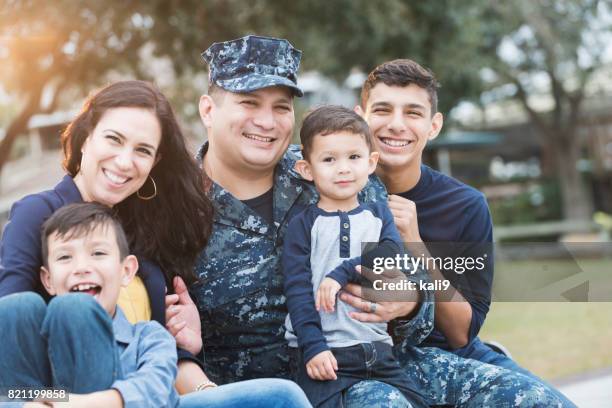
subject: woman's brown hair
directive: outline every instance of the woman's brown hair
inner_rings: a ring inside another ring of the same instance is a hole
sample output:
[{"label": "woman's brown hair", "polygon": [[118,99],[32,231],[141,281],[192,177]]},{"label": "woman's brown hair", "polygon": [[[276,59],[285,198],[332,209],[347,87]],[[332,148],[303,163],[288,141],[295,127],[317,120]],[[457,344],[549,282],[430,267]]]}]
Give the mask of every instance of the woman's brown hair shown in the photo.
[{"label": "woman's brown hair", "polygon": [[[158,154],[160,158],[149,174],[155,180],[157,195],[151,200],[140,200],[135,193],[114,206],[127,234],[131,252],[159,264],[169,282],[173,276],[181,276],[188,284],[196,280],[193,266],[198,255],[207,243],[212,230],[213,214],[212,204],[204,192],[203,173],[189,152],[173,111],[166,97],[153,85],[147,82],[133,80],[116,82],[99,90],[87,98],[80,113],[67,127],[61,137],[64,154],[63,167],[73,178],[79,171],[82,158],[81,148],[107,109],[123,107],[132,107],[148,109],[158,118],[162,132]],[[150,180],[143,187],[145,196],[151,195]]]}]

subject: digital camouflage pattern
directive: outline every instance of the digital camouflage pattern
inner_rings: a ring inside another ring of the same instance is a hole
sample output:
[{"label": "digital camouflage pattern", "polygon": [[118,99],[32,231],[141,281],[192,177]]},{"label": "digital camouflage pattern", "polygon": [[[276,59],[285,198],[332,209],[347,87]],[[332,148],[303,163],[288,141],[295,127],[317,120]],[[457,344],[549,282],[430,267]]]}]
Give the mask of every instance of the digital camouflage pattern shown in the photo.
[{"label": "digital camouflage pattern", "polygon": [[452,353],[433,347],[414,347],[396,350],[401,364],[406,367],[408,373],[423,392],[426,399],[431,405],[452,405],[458,407],[494,407],[499,408],[522,407],[565,407],[572,406],[563,401],[543,384],[534,379],[523,374],[471,359],[462,358]]},{"label": "digital camouflage pattern", "polygon": [[301,57],[301,52],[293,47],[287,40],[267,37],[263,37],[250,35],[234,40],[218,43],[214,43],[201,55],[209,66],[209,84],[214,84],[230,92],[245,93],[272,86],[282,85],[291,88],[297,96],[302,96],[303,92],[297,85],[297,74]]},{"label": "digital camouflage pattern", "polygon": [[[215,207],[213,232],[208,245],[198,259],[195,271],[200,281],[191,287],[190,291],[198,306],[202,322],[204,361],[205,371],[212,380],[221,384],[262,377],[291,378],[290,351],[284,338],[284,323],[287,312],[280,263],[284,235],[289,219],[306,206],[317,201],[317,194],[312,184],[303,180],[292,168],[299,156],[299,147],[292,145],[276,167],[274,186],[274,226],[270,225],[251,209],[214,182],[209,193]],[[543,385],[524,375],[474,360],[462,358],[438,348],[413,348],[431,332],[433,324],[432,293],[424,293],[425,302],[411,322],[403,322],[395,329],[396,351],[399,360],[421,389],[428,402],[433,405],[453,404],[462,407],[563,407],[562,402]],[[375,407],[412,407],[399,391],[386,384],[374,381],[364,381],[352,387],[345,397],[348,408]],[[378,179],[373,176],[359,198],[363,201],[374,201],[386,199],[386,192]],[[197,155],[200,161],[208,148],[206,143]],[[418,272],[414,279],[424,278]]]},{"label": "digital camouflage pattern", "polygon": [[[270,225],[254,211],[213,182],[210,195],[215,207],[213,232],[208,245],[199,258],[195,269],[200,281],[191,287],[191,293],[197,301],[202,321],[205,366],[207,374],[216,382],[223,383],[262,377],[290,377],[289,352],[284,335],[284,324],[287,312],[283,290],[283,279],[280,265],[284,234],[290,217],[310,203],[316,202],[317,196],[312,184],[303,180],[293,169],[299,148],[292,146],[276,167],[273,196],[274,204],[273,213],[274,225]],[[397,326],[395,332],[398,337],[407,339],[407,344],[417,344],[425,338],[433,327],[433,305],[427,301],[413,320]],[[378,179],[373,177],[359,197],[362,201],[386,200],[386,192]],[[432,293],[426,293],[423,300],[430,301]],[[201,158],[206,150],[206,144],[199,154]],[[415,274],[414,279],[421,278]]]}]

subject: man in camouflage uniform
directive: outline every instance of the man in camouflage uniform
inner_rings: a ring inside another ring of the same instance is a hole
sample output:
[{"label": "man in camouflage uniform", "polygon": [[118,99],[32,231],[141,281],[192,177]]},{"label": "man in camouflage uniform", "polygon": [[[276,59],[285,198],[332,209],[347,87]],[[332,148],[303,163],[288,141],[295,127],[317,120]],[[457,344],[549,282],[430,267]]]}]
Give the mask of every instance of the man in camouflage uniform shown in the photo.
[{"label": "man in camouflage uniform", "polygon": [[[293,165],[298,158],[296,149],[287,150],[294,124],[293,95],[303,95],[295,82],[301,54],[285,40],[248,36],[237,40],[213,44],[203,55],[209,66],[209,93],[200,99],[200,113],[208,134],[208,140],[199,151],[198,157],[210,181],[209,193],[216,210],[212,237],[195,266],[200,281],[189,290],[197,302],[202,321],[205,370],[213,380],[223,383],[262,377],[290,377],[288,345],[284,339],[284,322],[287,311],[283,294],[280,263],[283,238],[289,218],[306,205],[316,201],[315,190],[294,172]],[[523,401],[533,401],[540,391],[529,382],[503,378],[486,365],[464,366],[434,354],[421,374],[431,386],[434,402],[478,406],[488,405],[517,406]],[[394,333],[401,341],[398,346],[409,370],[416,370],[407,357],[416,350],[413,346],[423,340],[433,328],[433,310],[430,293],[421,293],[421,302],[380,302],[375,305],[345,292],[341,298],[364,312],[353,316],[362,321],[386,321],[409,315],[412,319],[395,321]],[[399,392],[386,384],[364,380],[349,390],[346,400],[348,407],[411,406]],[[361,201],[386,199],[386,194],[379,181],[373,178],[360,197]],[[446,382],[465,387],[452,386],[456,395],[448,395],[451,388]],[[351,288],[354,295],[360,295],[359,289]],[[547,399],[540,406],[552,406]]]}]

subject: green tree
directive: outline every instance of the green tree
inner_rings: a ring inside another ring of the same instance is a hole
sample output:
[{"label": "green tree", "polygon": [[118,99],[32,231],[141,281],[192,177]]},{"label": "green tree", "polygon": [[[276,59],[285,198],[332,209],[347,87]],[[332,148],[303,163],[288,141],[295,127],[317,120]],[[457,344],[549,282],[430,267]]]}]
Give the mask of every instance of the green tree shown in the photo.
[{"label": "green tree", "polygon": [[[605,49],[611,38],[612,26],[612,12],[609,2],[596,0],[519,0],[511,2],[499,2],[483,11],[483,21],[488,21],[482,52],[482,62],[494,72],[489,87],[510,86],[510,97],[518,101],[541,136],[545,146],[551,152],[560,182],[564,215],[566,219],[590,220],[593,210],[590,193],[577,166],[583,144],[578,133],[587,88],[594,72],[602,67]],[[552,101],[552,111],[543,112],[535,107],[534,96],[548,95]]]},{"label": "green tree", "polygon": [[396,58],[413,58],[434,70],[444,85],[440,100],[441,109],[445,111],[453,107],[459,99],[476,98],[480,91],[479,65],[473,53],[481,43],[479,12],[486,3],[482,0],[451,0],[425,1],[389,0],[383,1],[361,0],[318,0],[290,2],[283,0],[253,0],[247,3],[237,0],[213,0],[206,2],[191,0],[172,2],[158,0],[152,7],[154,16],[171,16],[161,21],[157,19],[153,35],[158,55],[171,55],[177,72],[204,66],[199,55],[210,43],[249,34],[256,34],[288,38],[295,46],[303,51],[302,70],[314,69],[340,80],[344,79],[351,68],[358,67],[367,72],[383,61]]},{"label": "green tree", "polygon": [[[444,84],[440,105],[443,111],[453,106],[459,98],[478,95],[479,88],[478,72],[470,51],[478,37],[471,28],[477,26],[477,10],[482,0],[463,0],[458,7],[453,0],[441,0],[436,2],[395,0],[382,1],[360,0],[314,1],[254,0],[247,3],[241,0],[184,0],[180,1],[154,0],[136,6],[134,2],[116,1],[111,2],[58,0],[54,2],[6,0],[0,15],[0,67],[4,87],[20,99],[20,111],[11,122],[0,145],[0,168],[7,159],[13,142],[26,129],[29,118],[36,113],[55,110],[65,91],[77,88],[79,96],[101,82],[109,72],[124,71],[146,80],[146,72],[140,69],[140,52],[144,44],[153,44],[155,55],[170,57],[178,79],[205,68],[199,54],[211,43],[254,33],[288,38],[304,52],[303,69],[316,69],[340,79],[354,66],[368,71],[383,60],[402,57],[413,57],[434,69]],[[42,95],[50,91],[52,101],[42,106]]]},{"label": "green tree", "polygon": [[89,90],[100,82],[104,74],[112,70],[130,70],[138,73],[138,51],[146,40],[148,31],[152,25],[152,19],[139,13],[133,2],[116,2],[111,8],[104,2],[90,0],[77,3],[67,0],[54,1],[16,0],[3,2],[0,13],[0,73],[4,89],[17,97],[19,105],[18,112],[8,125],[4,138],[0,141],[0,169],[8,159],[13,143],[19,135],[26,131],[29,120],[34,114],[56,110],[62,95],[67,89]]}]

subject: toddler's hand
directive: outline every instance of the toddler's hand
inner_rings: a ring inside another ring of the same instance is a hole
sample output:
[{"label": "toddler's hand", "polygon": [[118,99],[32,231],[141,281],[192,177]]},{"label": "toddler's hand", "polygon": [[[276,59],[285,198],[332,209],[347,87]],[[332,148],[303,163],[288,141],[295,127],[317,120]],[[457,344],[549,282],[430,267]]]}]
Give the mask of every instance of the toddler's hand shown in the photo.
[{"label": "toddler's hand", "polygon": [[308,374],[311,379],[320,381],[329,380],[336,380],[337,378],[335,371],[339,370],[338,369],[337,361],[331,351],[327,350],[318,354],[306,363],[306,369]]},{"label": "toddler's hand", "polygon": [[337,294],[341,288],[340,284],[332,278],[325,277],[317,290],[316,301],[316,310],[319,311],[322,307],[325,312],[333,312],[335,304]]}]

